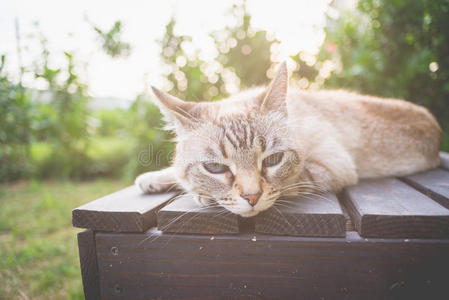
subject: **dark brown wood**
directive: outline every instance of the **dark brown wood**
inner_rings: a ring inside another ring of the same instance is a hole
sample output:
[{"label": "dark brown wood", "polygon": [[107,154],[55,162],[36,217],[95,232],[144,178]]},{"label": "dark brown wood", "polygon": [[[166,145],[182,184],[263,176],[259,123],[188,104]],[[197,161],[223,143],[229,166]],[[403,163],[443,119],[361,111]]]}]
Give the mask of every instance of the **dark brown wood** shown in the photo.
[{"label": "dark brown wood", "polygon": [[402,178],[403,181],[409,184],[425,194],[447,208],[449,208],[449,171],[439,168],[426,172],[420,173]]},{"label": "dark brown wood", "polygon": [[255,217],[255,232],[278,235],[309,236],[336,237],[342,237],[346,235],[345,226],[346,220],[337,198],[335,194],[330,194],[306,196],[286,199],[279,199],[274,206]]},{"label": "dark brown wood", "polygon": [[91,230],[88,229],[78,233],[78,243],[80,263],[84,293],[86,300],[93,300],[100,299],[100,291],[99,274],[98,270],[96,250],[95,239],[95,233]]},{"label": "dark brown wood", "polygon": [[143,232],[156,225],[156,212],[161,206],[176,195],[174,192],[162,194],[143,194],[139,188],[134,185],[86,204],[75,209],[72,213],[72,224],[76,227],[93,229],[94,230],[120,232]]},{"label": "dark brown wood", "polygon": [[449,170],[449,153],[445,152],[440,152],[440,155],[441,163],[440,167],[446,170]]},{"label": "dark brown wood", "polygon": [[238,221],[238,216],[228,211],[221,207],[201,207],[193,200],[193,196],[189,195],[185,195],[175,200],[160,210],[157,215],[157,222],[159,230],[166,232],[179,233],[212,234],[234,234],[239,232]]},{"label": "dark brown wood", "polygon": [[[188,196],[183,196],[161,209],[157,215],[158,226],[164,233],[153,228],[143,232],[155,223],[156,211],[176,194],[144,195],[134,186],[73,210],[73,225],[110,232],[83,231],[78,234],[78,241],[85,299],[324,299],[446,299],[449,292],[449,210],[430,198],[444,204],[447,199],[448,172],[441,168],[421,174],[412,175],[400,180],[392,178],[362,181],[357,185],[346,189],[339,197],[344,205],[340,207],[335,195],[298,199],[289,204],[280,201],[279,205],[253,218],[241,218],[219,207],[205,209],[197,206]],[[352,228],[351,222],[363,237],[354,232],[343,232]],[[110,231],[137,232],[133,233],[118,233]],[[316,236],[320,237],[299,237],[293,235]],[[171,234],[166,232],[195,234]]]},{"label": "dark brown wood", "polygon": [[397,179],[389,178],[385,179],[364,180],[355,186],[350,187],[345,190],[343,194],[343,201],[351,217],[358,232],[364,237],[376,237],[389,238],[394,237],[413,238],[440,238],[449,237],[449,210],[439,204],[423,194]]},{"label": "dark brown wood", "polygon": [[449,240],[362,239],[354,232],[348,233],[348,238],[316,238],[281,236],[269,236],[261,234],[241,234],[234,236],[217,236],[213,239],[203,235],[171,235],[151,230],[145,234],[97,233],[96,237],[102,299],[446,299],[449,292]]}]

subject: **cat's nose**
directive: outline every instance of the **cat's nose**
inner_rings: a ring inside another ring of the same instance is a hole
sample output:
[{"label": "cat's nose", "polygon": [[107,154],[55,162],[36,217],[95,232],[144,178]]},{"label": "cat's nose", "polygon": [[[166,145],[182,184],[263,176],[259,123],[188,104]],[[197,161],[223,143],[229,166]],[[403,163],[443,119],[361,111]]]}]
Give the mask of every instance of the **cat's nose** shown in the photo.
[{"label": "cat's nose", "polygon": [[253,194],[241,194],[240,196],[248,201],[251,206],[255,206],[257,203],[262,193],[260,191],[259,193]]}]

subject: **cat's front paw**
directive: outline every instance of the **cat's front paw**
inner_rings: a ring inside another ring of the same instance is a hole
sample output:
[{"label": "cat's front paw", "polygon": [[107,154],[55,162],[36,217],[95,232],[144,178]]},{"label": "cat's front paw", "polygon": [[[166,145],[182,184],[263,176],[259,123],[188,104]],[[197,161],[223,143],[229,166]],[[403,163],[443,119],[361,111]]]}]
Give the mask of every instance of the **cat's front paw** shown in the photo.
[{"label": "cat's front paw", "polygon": [[163,176],[161,176],[160,171],[155,171],[157,172],[151,172],[145,173],[140,175],[136,178],[135,183],[144,193],[156,193],[165,192],[170,189],[173,185],[173,183],[168,183],[170,182],[163,181]]}]

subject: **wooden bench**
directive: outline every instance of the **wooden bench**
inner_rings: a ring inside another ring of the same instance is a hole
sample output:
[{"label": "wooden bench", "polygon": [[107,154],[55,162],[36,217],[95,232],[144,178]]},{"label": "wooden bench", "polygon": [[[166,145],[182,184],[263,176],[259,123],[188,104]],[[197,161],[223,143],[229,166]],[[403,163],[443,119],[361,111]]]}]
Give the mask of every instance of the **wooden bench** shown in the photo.
[{"label": "wooden bench", "polygon": [[145,195],[133,186],[84,205],[73,211],[73,226],[87,229],[77,234],[85,299],[371,299],[449,299],[449,154],[442,153],[442,166],[431,171],[402,178],[389,178],[363,181],[337,195],[329,194],[287,201],[252,218],[242,218],[217,208],[199,208],[186,196],[175,197],[174,193],[151,195]]}]

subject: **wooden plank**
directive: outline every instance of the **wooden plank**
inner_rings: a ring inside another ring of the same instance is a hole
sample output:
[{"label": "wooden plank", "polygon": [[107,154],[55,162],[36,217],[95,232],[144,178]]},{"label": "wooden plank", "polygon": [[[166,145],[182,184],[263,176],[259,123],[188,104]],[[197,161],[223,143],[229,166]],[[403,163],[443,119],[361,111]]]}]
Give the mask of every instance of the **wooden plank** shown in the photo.
[{"label": "wooden plank", "polygon": [[256,223],[255,227],[256,232],[270,234],[281,235],[304,236],[342,237],[346,234],[345,228],[346,220],[337,198],[335,194],[330,194],[307,196],[309,197],[299,197],[287,199],[279,199],[276,205],[261,213],[255,217]]},{"label": "wooden plank", "polygon": [[425,194],[447,208],[449,208],[449,171],[439,168],[426,172],[408,176],[400,179],[409,184]]},{"label": "wooden plank", "polygon": [[[449,295],[449,240],[364,239],[353,235],[347,238],[318,238],[245,234],[217,236],[212,241],[209,236],[193,235],[176,235],[150,231],[144,234],[101,233],[96,234],[102,298],[108,299],[324,299],[441,299],[441,295]],[[115,246],[119,255],[113,255],[110,250]]]},{"label": "wooden plank", "polygon": [[76,227],[93,229],[94,230],[120,232],[144,232],[149,228],[156,225],[156,211],[165,203],[176,195],[176,193],[154,194],[143,194],[139,188],[134,185],[91,202],[79,207],[72,211],[72,224]]},{"label": "wooden plank", "polygon": [[358,185],[347,188],[343,194],[343,202],[351,216],[357,230],[362,237],[378,237],[389,238],[394,237],[413,238],[442,238],[449,237],[449,210],[439,204],[423,194],[397,179],[391,178],[385,179],[374,179],[361,181]]},{"label": "wooden plank", "polygon": [[86,300],[91,300],[100,299],[100,287],[97,260],[95,240],[95,233],[91,230],[88,229],[78,233],[78,243],[80,263],[84,293]]},{"label": "wooden plank", "polygon": [[440,152],[440,158],[441,162],[440,167],[446,170],[449,170],[449,153],[445,152]]},{"label": "wooden plank", "polygon": [[220,207],[209,207],[207,208],[199,206],[193,199],[191,195],[187,195],[179,198],[166,206],[159,211],[157,215],[157,219],[158,229],[165,232],[180,233],[211,234],[234,234],[239,232],[238,221],[238,216]]}]

